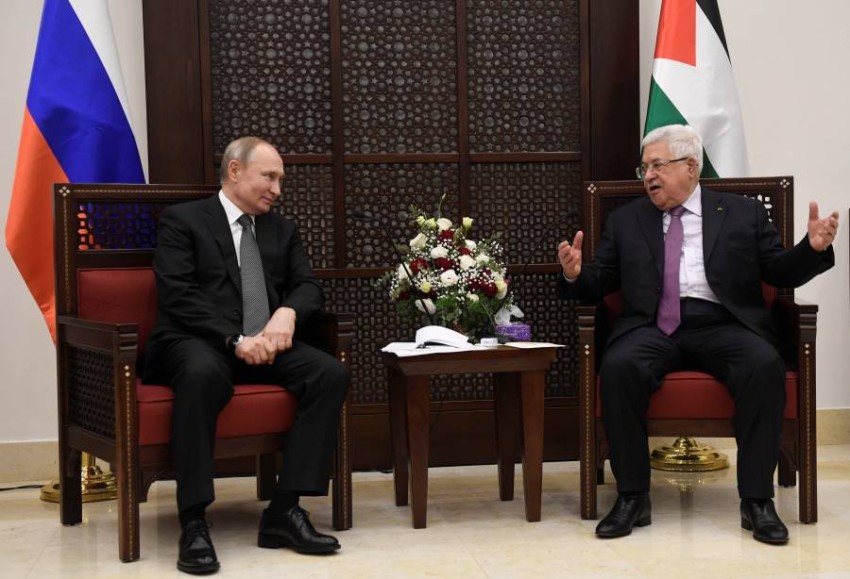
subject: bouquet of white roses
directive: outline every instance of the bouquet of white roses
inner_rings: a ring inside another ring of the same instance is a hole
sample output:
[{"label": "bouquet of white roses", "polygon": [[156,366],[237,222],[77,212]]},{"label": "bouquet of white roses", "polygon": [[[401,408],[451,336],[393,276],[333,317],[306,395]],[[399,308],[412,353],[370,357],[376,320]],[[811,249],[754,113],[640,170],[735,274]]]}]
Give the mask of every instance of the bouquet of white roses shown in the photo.
[{"label": "bouquet of white roses", "polygon": [[510,310],[512,303],[505,265],[501,262],[502,248],[495,236],[478,242],[469,237],[474,219],[465,216],[458,225],[440,215],[439,206],[436,217],[429,217],[414,206],[409,209],[419,230],[406,246],[400,246],[404,258],[395,271],[387,272],[377,283],[386,288],[400,315],[411,320],[426,317],[429,323],[452,328],[474,338],[493,331],[496,310],[503,308]]}]

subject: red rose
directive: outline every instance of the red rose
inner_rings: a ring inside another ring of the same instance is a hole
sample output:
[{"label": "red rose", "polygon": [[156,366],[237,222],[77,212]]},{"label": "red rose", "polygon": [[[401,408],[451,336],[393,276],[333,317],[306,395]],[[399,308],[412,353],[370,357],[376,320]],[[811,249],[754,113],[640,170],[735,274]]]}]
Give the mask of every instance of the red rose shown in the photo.
[{"label": "red rose", "polygon": [[472,252],[471,251],[468,247],[464,246],[459,248],[459,253],[462,255],[471,255]]},{"label": "red rose", "polygon": [[414,275],[420,272],[420,271],[428,269],[428,264],[425,260],[421,258],[417,258],[412,261],[409,266],[411,273]]},{"label": "red rose", "polygon": [[439,238],[443,240],[452,240],[454,237],[454,233],[452,230],[448,229],[444,230],[439,233]]},{"label": "red rose", "polygon": [[453,269],[455,265],[453,261],[447,258],[435,258],[434,262],[436,266],[444,271],[451,269]]}]

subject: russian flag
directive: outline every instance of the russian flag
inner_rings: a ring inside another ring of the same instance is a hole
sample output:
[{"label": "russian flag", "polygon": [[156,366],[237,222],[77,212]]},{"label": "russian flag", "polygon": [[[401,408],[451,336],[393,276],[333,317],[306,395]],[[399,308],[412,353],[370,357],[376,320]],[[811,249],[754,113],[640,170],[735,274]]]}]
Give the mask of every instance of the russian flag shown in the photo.
[{"label": "russian flag", "polygon": [[137,145],[129,119],[127,100],[106,0],[45,0],[24,116],[12,195],[5,231],[7,248],[44,315],[50,331],[55,341],[55,310],[52,185],[59,182],[143,183],[145,179]]}]

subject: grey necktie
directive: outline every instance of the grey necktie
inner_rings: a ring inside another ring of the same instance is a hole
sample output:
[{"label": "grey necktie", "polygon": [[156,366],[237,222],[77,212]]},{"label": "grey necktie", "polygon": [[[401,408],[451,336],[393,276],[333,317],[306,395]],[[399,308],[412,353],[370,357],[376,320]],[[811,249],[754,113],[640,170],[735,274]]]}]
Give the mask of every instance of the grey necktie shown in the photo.
[{"label": "grey necktie", "polygon": [[248,214],[244,214],[236,221],[242,226],[242,235],[240,245],[240,267],[242,287],[243,315],[243,331],[245,335],[253,336],[259,333],[268,321],[270,316],[268,298],[262,264],[258,246],[252,230],[252,220]]}]

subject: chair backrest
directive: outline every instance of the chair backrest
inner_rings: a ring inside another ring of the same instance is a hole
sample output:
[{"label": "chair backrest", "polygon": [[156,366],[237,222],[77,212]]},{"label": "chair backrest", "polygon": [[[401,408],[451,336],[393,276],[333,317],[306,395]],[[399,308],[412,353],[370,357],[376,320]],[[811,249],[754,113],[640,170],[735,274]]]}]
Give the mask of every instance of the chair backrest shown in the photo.
[{"label": "chair backrest", "polygon": [[[735,193],[755,198],[763,203],[773,224],[777,229],[784,247],[793,246],[793,197],[794,181],[792,176],[773,177],[710,179],[701,179],[701,186],[718,191]],[[606,218],[611,211],[637,198],[646,194],[642,181],[636,180],[626,181],[586,181],[583,185],[583,203],[585,234],[585,241],[583,246],[584,260],[591,260],[595,254]],[[793,297],[793,289],[764,286],[766,302],[771,303],[776,295]],[[613,301],[619,299],[614,295]]]},{"label": "chair backrest", "polygon": [[216,185],[74,184],[55,184],[54,189],[55,200],[54,209],[55,244],[56,306],[58,315],[74,315],[87,319],[115,323],[136,323],[139,327],[139,345],[143,348],[153,324],[156,307],[156,290],[152,266],[153,252],[156,245],[157,218],[168,205],[211,196],[220,189]]}]

